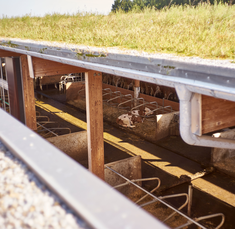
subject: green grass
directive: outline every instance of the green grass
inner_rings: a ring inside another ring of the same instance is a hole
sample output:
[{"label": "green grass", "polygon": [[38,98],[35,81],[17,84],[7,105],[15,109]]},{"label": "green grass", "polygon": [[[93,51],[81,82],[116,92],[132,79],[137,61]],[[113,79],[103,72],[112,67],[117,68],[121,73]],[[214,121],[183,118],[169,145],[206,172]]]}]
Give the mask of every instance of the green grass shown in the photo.
[{"label": "green grass", "polygon": [[115,14],[104,15],[100,15],[88,13],[85,14],[79,13],[75,15],[63,15],[55,14],[42,17],[32,17],[28,16],[12,18],[6,18],[0,19],[0,37],[17,38],[39,40],[64,42],[78,44],[100,47],[116,47],[130,49],[140,50],[153,53],[156,52],[173,53],[188,56],[198,56],[204,58],[220,58],[235,59],[235,5],[231,6],[222,4],[214,5],[203,4],[196,7],[184,6],[173,6],[168,9],[158,11],[147,9],[142,12],[131,12],[127,13],[119,12]]}]

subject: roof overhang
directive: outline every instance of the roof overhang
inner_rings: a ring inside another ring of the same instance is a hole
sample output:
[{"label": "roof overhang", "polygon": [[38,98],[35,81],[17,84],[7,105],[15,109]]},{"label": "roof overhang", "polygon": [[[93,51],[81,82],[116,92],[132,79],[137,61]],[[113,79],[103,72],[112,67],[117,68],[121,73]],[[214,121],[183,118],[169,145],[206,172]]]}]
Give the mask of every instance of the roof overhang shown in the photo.
[{"label": "roof overhang", "polygon": [[0,40],[0,57],[1,55],[1,50],[10,52],[19,54],[20,55],[27,55],[78,67],[89,70],[93,70],[115,75],[151,83],[170,87],[174,87],[177,85],[185,85],[187,89],[193,92],[228,100],[235,101],[235,64],[226,65],[224,66],[220,63],[212,62],[208,64],[207,60],[205,64],[179,60],[163,57],[165,58],[144,56],[136,56],[127,54],[108,52],[103,51],[99,49],[89,49],[91,48],[84,49],[54,46],[50,45],[45,45],[38,42],[12,41]]}]

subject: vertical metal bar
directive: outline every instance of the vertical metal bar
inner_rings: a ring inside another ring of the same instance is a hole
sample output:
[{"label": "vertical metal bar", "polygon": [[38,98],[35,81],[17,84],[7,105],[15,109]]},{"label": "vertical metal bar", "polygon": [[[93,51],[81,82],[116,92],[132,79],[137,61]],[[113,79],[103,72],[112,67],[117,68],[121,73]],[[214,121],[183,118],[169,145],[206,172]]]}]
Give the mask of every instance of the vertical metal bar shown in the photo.
[{"label": "vertical metal bar", "polygon": [[188,205],[188,216],[191,216],[191,212],[192,202],[193,191],[192,184],[189,184],[188,191],[189,200]]},{"label": "vertical metal bar", "polygon": [[137,106],[137,98],[139,98],[140,90],[140,81],[138,80],[134,80],[134,99],[135,97],[134,103],[134,107]]}]

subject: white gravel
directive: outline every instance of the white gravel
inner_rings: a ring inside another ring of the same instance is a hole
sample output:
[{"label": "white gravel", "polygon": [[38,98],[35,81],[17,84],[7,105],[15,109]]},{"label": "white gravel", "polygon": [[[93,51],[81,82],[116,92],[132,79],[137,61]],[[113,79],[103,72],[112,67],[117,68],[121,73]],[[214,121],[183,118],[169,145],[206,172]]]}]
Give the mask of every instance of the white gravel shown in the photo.
[{"label": "white gravel", "polygon": [[0,229],[57,229],[61,228],[66,229],[72,229],[89,228],[83,221],[73,214],[73,213],[68,207],[63,204],[61,200],[48,190],[27,167],[24,163],[12,155],[4,146],[0,140]]}]

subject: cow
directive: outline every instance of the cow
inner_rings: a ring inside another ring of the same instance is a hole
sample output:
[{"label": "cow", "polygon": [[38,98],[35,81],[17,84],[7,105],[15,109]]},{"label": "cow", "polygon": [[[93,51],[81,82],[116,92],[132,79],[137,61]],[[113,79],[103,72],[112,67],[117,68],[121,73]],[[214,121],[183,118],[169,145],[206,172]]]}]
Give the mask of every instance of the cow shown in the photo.
[{"label": "cow", "polygon": [[133,110],[127,113],[128,114],[123,114],[119,116],[116,120],[116,123],[121,126],[124,127],[131,127],[131,128],[135,127],[134,124],[139,123],[143,123],[144,119],[145,118],[142,116],[147,116],[153,114],[153,113],[149,108],[145,107],[144,109],[140,110]]},{"label": "cow", "polygon": [[131,128],[135,127],[133,124],[132,120],[131,122],[131,115],[127,114],[123,114],[117,118],[116,123],[121,126],[126,127],[131,127]]}]

